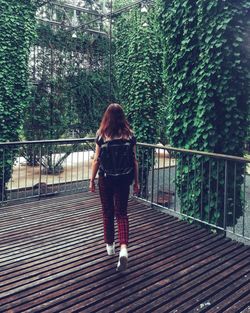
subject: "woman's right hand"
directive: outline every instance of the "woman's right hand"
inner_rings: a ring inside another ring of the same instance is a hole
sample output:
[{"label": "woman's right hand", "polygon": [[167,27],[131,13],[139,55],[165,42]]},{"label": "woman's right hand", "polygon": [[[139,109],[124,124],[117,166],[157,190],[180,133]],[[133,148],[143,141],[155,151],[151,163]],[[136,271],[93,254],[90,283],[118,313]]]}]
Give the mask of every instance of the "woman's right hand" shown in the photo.
[{"label": "woman's right hand", "polygon": [[133,191],[135,195],[138,195],[139,193],[139,184],[138,183],[134,183],[133,187]]},{"label": "woman's right hand", "polygon": [[90,180],[89,187],[89,191],[91,192],[95,192],[95,182]]}]

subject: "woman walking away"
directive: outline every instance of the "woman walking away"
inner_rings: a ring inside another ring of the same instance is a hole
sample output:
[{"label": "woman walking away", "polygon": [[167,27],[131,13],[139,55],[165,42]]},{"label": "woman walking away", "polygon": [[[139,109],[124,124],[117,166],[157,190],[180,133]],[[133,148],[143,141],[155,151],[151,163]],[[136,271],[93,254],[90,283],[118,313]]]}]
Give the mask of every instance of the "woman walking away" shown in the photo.
[{"label": "woman walking away", "polygon": [[91,192],[95,192],[95,179],[97,172],[99,176],[98,181],[100,197],[102,206],[104,233],[104,238],[108,255],[115,255],[114,228],[114,215],[118,225],[118,235],[120,247],[119,257],[117,267],[117,271],[122,272],[127,269],[128,257],[129,223],[127,213],[127,208],[130,186],[134,180],[133,191],[137,194],[139,190],[138,183],[138,164],[136,158],[136,140],[123,111],[122,107],[118,104],[110,104],[106,110],[103,117],[99,128],[97,132],[95,156],[92,165],[92,174],[89,187]]}]

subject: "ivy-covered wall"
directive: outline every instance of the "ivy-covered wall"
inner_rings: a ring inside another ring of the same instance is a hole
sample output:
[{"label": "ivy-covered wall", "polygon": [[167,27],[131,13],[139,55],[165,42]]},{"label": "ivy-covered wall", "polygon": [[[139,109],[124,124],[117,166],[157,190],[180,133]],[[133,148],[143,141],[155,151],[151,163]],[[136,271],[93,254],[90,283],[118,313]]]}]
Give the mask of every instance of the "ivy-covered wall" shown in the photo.
[{"label": "ivy-covered wall", "polygon": [[[0,142],[19,141],[20,127],[22,123],[23,115],[23,111],[27,103],[28,92],[28,65],[29,49],[35,34],[35,19],[36,5],[31,1],[17,1],[11,2],[6,0],[0,0],[0,78],[1,82],[0,87]],[[12,162],[8,151],[0,150],[0,199],[4,198],[4,188],[5,184],[10,178],[12,166]]]},{"label": "ivy-covered wall", "polygon": [[[167,1],[159,0],[159,19],[164,39],[164,80],[168,92],[167,99],[169,107],[169,138],[173,146],[190,149],[242,156],[247,129],[247,115],[249,104],[249,22],[248,16],[250,4],[248,0],[243,0],[238,2],[231,0],[225,1],[217,0],[211,1],[175,0]],[[179,171],[178,180],[179,187],[182,188],[182,211],[200,219],[200,212],[202,205],[204,210],[204,219],[210,222],[222,223],[222,211],[226,200],[228,210],[227,223],[232,224],[233,208],[234,191],[237,195],[236,199],[240,199],[240,187],[242,182],[242,168],[238,167],[236,171],[229,163],[226,172],[228,177],[227,194],[225,198],[225,165],[221,165],[219,169],[210,161],[189,160],[185,157],[178,166]],[[242,214],[241,201],[236,202],[236,218]],[[234,179],[237,187],[233,187]],[[192,197],[189,196],[192,189]],[[219,180],[219,185],[215,186]],[[202,200],[201,195],[205,195]]]},{"label": "ivy-covered wall", "polygon": [[[118,100],[125,108],[126,114],[132,126],[138,142],[157,143],[164,137],[166,126],[166,107],[163,102],[162,67],[162,62],[161,39],[159,36],[159,24],[156,18],[155,7],[148,7],[146,12],[142,12],[139,7],[115,17],[114,28],[114,42],[115,48],[114,61],[115,77],[117,82]],[[139,149],[137,153],[139,161],[139,177],[141,189],[141,196],[148,197],[147,183],[149,172],[153,162],[152,157],[152,150],[148,149]]]},{"label": "ivy-covered wall", "polygon": [[114,36],[115,52],[114,57],[115,75],[118,87],[118,97],[120,102],[124,105],[128,118],[132,125],[138,141],[152,143],[158,143],[161,127],[155,127],[156,124],[160,125],[163,109],[164,111],[162,99],[163,95],[162,78],[161,48],[157,22],[155,18],[155,12],[153,7],[148,9],[148,13],[143,13],[137,8],[116,17],[114,24]]},{"label": "ivy-covered wall", "polygon": [[[37,28],[37,35],[36,40],[31,52],[30,61],[30,76],[33,81],[32,95],[25,113],[24,134],[25,138],[29,140],[40,139],[55,139],[70,135],[70,130],[79,136],[84,136],[88,133],[95,132],[104,109],[108,103],[109,95],[109,81],[108,69],[109,52],[108,37],[101,35],[93,35],[85,33],[80,30],[72,37],[72,33],[63,29],[49,25],[39,24]],[[44,112],[48,113],[45,117]]]}]

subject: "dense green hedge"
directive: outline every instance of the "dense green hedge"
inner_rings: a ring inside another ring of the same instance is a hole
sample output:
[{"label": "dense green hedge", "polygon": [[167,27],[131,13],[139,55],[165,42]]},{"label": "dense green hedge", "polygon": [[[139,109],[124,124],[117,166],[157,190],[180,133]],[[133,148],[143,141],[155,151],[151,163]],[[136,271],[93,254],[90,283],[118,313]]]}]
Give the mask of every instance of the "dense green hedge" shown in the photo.
[{"label": "dense green hedge", "polygon": [[[164,38],[164,62],[165,66],[164,79],[168,92],[169,118],[169,137],[173,146],[184,148],[242,156],[247,129],[246,118],[249,105],[249,48],[248,37],[249,23],[248,19],[249,1],[245,0],[237,2],[231,0],[225,1],[217,0],[211,1],[175,0],[167,1],[159,0],[159,17]],[[228,180],[227,193],[225,197],[225,164],[221,164],[218,168],[215,162],[184,157],[178,167],[178,183],[181,190],[182,210],[192,216],[200,218],[200,211],[202,206],[204,210],[203,218],[210,222],[216,222],[221,225],[223,220],[222,211],[226,200],[228,209],[227,224],[232,224],[233,200],[237,198],[236,209],[236,218],[242,214],[242,209],[240,197],[240,188],[242,181],[242,169],[239,165],[236,170],[229,162],[226,173]],[[233,185],[234,177],[236,181],[236,189]]]}]

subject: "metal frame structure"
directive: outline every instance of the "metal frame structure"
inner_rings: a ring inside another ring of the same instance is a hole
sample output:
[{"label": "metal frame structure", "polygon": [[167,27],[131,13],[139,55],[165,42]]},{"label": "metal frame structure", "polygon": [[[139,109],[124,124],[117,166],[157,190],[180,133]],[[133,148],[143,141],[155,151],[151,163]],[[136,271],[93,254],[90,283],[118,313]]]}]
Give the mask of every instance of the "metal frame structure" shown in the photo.
[{"label": "metal frame structure", "polygon": [[[76,25],[68,18],[66,23],[53,20],[53,16],[47,19],[37,15],[37,20],[43,23],[48,23],[63,28],[67,32],[71,32],[73,33],[79,30],[83,32],[86,32],[97,35],[107,36],[109,40],[109,101],[111,101],[112,87],[112,19],[117,16],[123,13],[128,11],[137,6],[144,5],[148,5],[153,3],[153,0],[137,0],[130,3],[114,11],[113,10],[113,0],[108,0],[110,1],[103,0],[103,9],[109,3],[109,12],[103,13],[88,9],[68,3],[61,3],[54,1],[48,1],[43,5],[49,5],[61,8],[67,17],[67,11],[70,10],[74,12],[74,16],[77,20],[76,12],[87,14],[95,17],[84,24]],[[108,28],[107,32],[103,31],[99,29],[89,28],[89,25],[99,21],[103,22],[104,20],[108,20]]]},{"label": "metal frame structure", "polygon": [[80,29],[87,32],[104,35],[110,35],[111,37],[111,33],[109,30],[109,34],[101,31],[87,28],[85,27],[97,21],[103,21],[104,19],[108,19],[111,24],[111,22],[112,18],[124,12],[128,11],[134,7],[143,4],[152,4],[154,0],[138,0],[124,6],[114,11],[113,10],[113,5],[112,0],[108,1],[110,8],[110,12],[106,13],[102,13],[87,9],[67,3],[59,3],[54,1],[45,3],[44,5],[51,5],[61,7],[66,13],[66,10],[73,10],[79,12],[84,13],[95,16],[95,18],[87,23],[76,26],[68,25],[64,25],[60,22],[48,19],[36,18],[40,21],[64,27],[70,27],[70,30],[66,30],[69,31],[74,31]]}]

